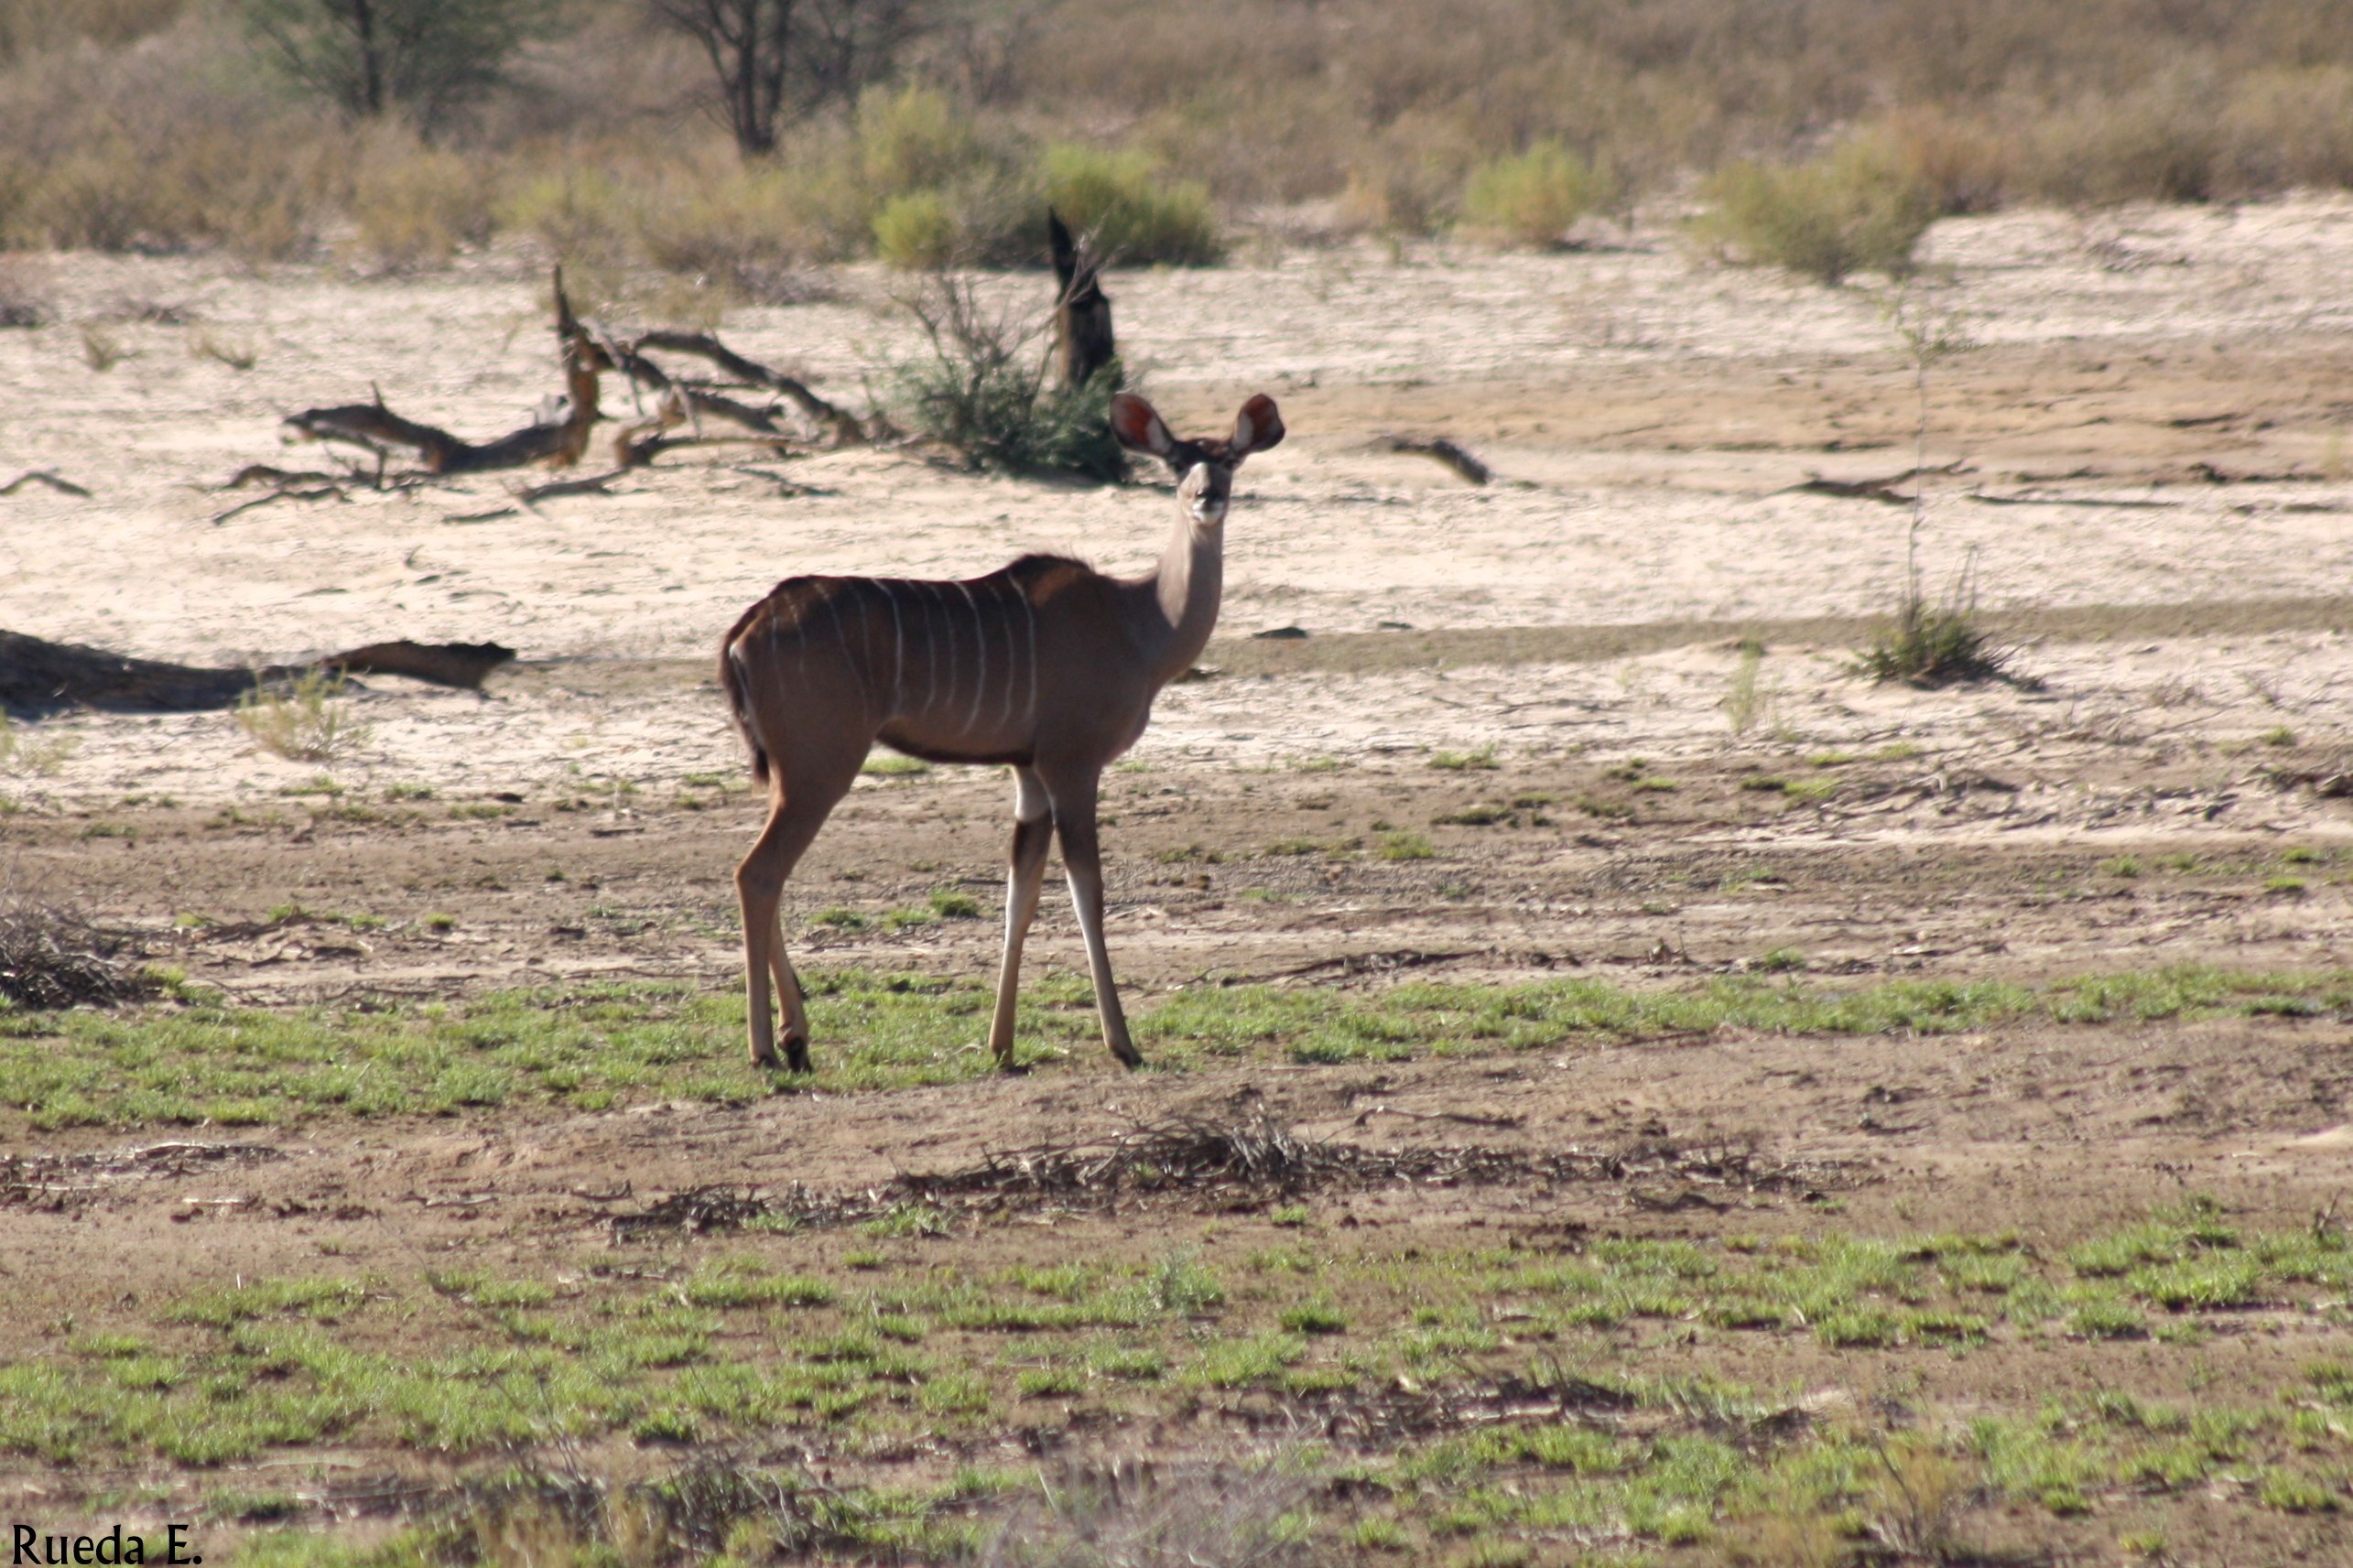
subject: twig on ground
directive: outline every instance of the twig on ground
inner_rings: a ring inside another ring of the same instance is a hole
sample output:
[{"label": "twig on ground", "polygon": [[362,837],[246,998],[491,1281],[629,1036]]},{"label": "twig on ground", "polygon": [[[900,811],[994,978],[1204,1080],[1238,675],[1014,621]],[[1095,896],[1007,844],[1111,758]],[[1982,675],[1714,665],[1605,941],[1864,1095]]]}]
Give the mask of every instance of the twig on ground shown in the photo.
[{"label": "twig on ground", "polygon": [[2118,499],[2010,496],[2000,496],[1972,491],[1966,499],[1984,504],[2007,506],[2017,505],[2075,506],[2138,509],[2177,508],[2182,503],[2154,499]]},{"label": "twig on ground", "polygon": [[27,470],[0,489],[0,497],[12,494],[27,483],[36,481],[45,484],[60,492],[87,499],[92,493],[87,488],[60,476],[53,470]]},{"label": "twig on ground", "polygon": [[603,474],[547,482],[517,492],[515,496],[523,504],[529,505],[542,500],[564,496],[585,494],[611,495],[606,488],[613,481],[623,477],[623,471],[616,470]]},{"label": "twig on ground", "polygon": [[1387,450],[1427,457],[1442,464],[1473,485],[1484,486],[1490,482],[1493,473],[1487,465],[1450,439],[1413,438],[1396,434],[1388,434],[1378,438],[1377,445]]},{"label": "twig on ground", "polygon": [[1965,467],[1965,460],[1956,460],[1953,463],[1933,468],[1917,467],[1896,474],[1875,479],[1839,481],[1811,473],[1806,481],[1773,493],[1816,493],[1852,498],[1866,498],[1898,506],[1911,506],[1914,498],[1911,493],[1896,492],[1892,487],[1930,475],[1960,472]]},{"label": "twig on ground", "polygon": [[213,516],[210,522],[217,526],[244,513],[281,501],[314,501],[331,498],[348,503],[350,498],[341,486],[332,483],[308,490],[282,489],[242,503]]}]

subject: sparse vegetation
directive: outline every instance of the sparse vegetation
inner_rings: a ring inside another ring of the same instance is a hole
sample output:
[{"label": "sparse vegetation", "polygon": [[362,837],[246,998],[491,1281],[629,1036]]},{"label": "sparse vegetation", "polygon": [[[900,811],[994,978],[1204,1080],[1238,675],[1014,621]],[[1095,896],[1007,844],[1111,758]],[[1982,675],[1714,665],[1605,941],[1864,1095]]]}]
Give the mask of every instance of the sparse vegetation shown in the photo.
[{"label": "sparse vegetation", "polygon": [[233,720],[258,748],[287,760],[324,762],[344,758],[368,737],[372,727],[355,719],[342,671],[313,667],[285,682],[259,682],[233,708]]},{"label": "sparse vegetation", "polygon": [[[2212,200],[2353,181],[2353,49],[2334,9],[2273,0],[2193,16],[2144,0],[2004,14],[2001,24],[1962,28],[1836,0],[1798,23],[1763,0],[1737,0],[1627,25],[1582,9],[1533,12],[1498,1],[1338,27],[1288,13],[1253,18],[1240,52],[1175,47],[1231,34],[1236,18],[1198,0],[1162,7],[1145,29],[1116,27],[1097,0],[1061,0],[1026,23],[873,2],[837,13],[754,6],[744,29],[691,5],[656,5],[685,48],[648,38],[626,5],[557,10],[526,0],[368,8],[376,28],[353,30],[359,7],[255,0],[228,8],[75,3],[18,10],[0,48],[0,112],[25,127],[0,228],[9,244],[136,249],[216,246],[250,261],[314,255],[346,220],[359,256],[393,269],[437,265],[501,224],[495,199],[566,170],[594,169],[616,199],[603,207],[607,262],[627,259],[737,297],[784,297],[799,264],[880,247],[910,259],[1038,263],[1037,209],[1050,197],[1127,261],[1214,259],[1218,209],[1339,198],[1352,222],[1416,234],[1456,222],[1544,245],[1612,184],[1637,196],[1715,169],[1730,248],[1823,276],[1901,263],[1922,215],[2025,201]],[[1814,146],[1826,124],[1859,128],[1814,163],[1727,165],[1740,153]],[[625,93],[590,86],[623,71]],[[720,129],[684,111],[717,108]]]},{"label": "sparse vegetation", "polygon": [[[467,1106],[548,1103],[602,1108],[647,1096],[732,1102],[764,1097],[773,1086],[741,1060],[742,998],[648,984],[496,994],[463,1003],[258,1011],[193,994],[168,1011],[49,1014],[37,1025],[0,1009],[0,1102],[36,1126],[273,1122],[322,1116],[450,1113]],[[1562,1048],[1575,1043],[1707,1033],[1726,1026],[1794,1034],[1949,1033],[2037,1017],[2063,1023],[2336,1011],[2353,1006],[2353,978],[2339,972],[2263,973],[2177,967],[2089,976],[2035,989],[2001,982],[1891,981],[1854,989],[1729,976],[1689,989],[1640,990],[1585,979],[1509,986],[1412,984],[1358,995],[1242,986],[1178,990],[1135,1021],[1136,1037],[1156,1064],[1172,1072],[1217,1058],[1331,1062]],[[984,1054],[943,1049],[985,1017],[994,993],[980,981],[811,968],[803,975],[820,1048],[817,1086],[830,1092],[949,1082],[993,1071]],[[1086,982],[1062,974],[1025,988],[1017,1028],[1025,1061],[1047,1061],[1087,1047],[1094,1028]],[[867,928],[870,916],[840,907],[814,918],[846,934]],[[1418,835],[1401,835],[1409,861],[1430,853]],[[455,929],[452,916],[433,914],[418,923],[428,932]]]},{"label": "sparse vegetation", "polygon": [[1223,251],[1207,186],[1195,179],[1165,180],[1155,160],[1139,149],[1111,154],[1074,143],[1048,147],[1041,162],[1045,200],[1077,232],[1090,235],[1100,254],[1112,264],[1209,265],[1222,259]]},{"label": "sparse vegetation", "polygon": [[1109,405],[1124,382],[1116,360],[1074,388],[1053,383],[1034,341],[1047,325],[1044,318],[1025,326],[986,307],[970,280],[937,273],[900,300],[922,330],[927,351],[895,367],[886,399],[909,427],[954,452],[972,468],[1015,473],[1068,472],[1107,481],[1120,481],[1127,472],[1127,456],[1110,431]]},{"label": "sparse vegetation", "polygon": [[153,981],[125,956],[127,944],[121,936],[103,930],[78,906],[0,881],[0,1014],[10,1008],[53,1009],[89,1004],[112,1004],[154,990]]},{"label": "sparse vegetation", "polygon": [[1855,272],[1874,271],[1897,278],[1910,272],[1913,249],[1937,212],[1936,194],[1890,144],[1877,137],[1853,137],[1812,162],[1795,165],[1734,164],[1717,173],[1702,192],[1716,207],[1694,224],[1699,241],[1728,261],[1776,266],[1834,287]]},{"label": "sparse vegetation", "polygon": [[1541,249],[1561,244],[1572,222],[1604,203],[1610,195],[1608,179],[1585,160],[1556,141],[1540,142],[1521,153],[1487,163],[1472,172],[1466,187],[1463,202],[1465,220],[1475,230],[1511,244]]}]

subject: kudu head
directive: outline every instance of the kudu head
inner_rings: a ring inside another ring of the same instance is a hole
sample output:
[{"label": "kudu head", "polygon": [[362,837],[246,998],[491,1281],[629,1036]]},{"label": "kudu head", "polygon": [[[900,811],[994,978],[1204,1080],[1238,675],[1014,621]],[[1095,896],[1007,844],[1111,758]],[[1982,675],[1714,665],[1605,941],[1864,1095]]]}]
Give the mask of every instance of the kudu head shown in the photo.
[{"label": "kudu head", "polygon": [[1264,395],[1254,395],[1240,409],[1231,438],[1176,438],[1147,402],[1133,394],[1120,394],[1112,399],[1110,416],[1112,432],[1124,448],[1162,459],[1176,476],[1178,498],[1197,527],[1212,528],[1223,523],[1234,472],[1250,454],[1277,446],[1286,433],[1275,404]]}]

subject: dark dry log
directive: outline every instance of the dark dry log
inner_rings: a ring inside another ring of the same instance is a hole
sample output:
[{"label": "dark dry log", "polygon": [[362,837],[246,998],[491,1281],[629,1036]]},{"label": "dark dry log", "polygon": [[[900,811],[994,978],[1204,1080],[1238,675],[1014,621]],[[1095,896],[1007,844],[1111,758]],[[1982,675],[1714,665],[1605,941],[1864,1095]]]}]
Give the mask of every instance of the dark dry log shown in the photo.
[{"label": "dark dry log", "polygon": [[395,674],[461,689],[478,689],[488,674],[516,657],[515,651],[494,643],[473,643],[420,644],[404,640],[372,644],[320,660],[320,666],[363,674]]},{"label": "dark dry log", "polygon": [[27,717],[78,708],[121,712],[189,712],[230,707],[261,684],[291,680],[314,668],[337,668],[358,673],[400,674],[442,685],[475,689],[488,672],[515,656],[495,643],[428,645],[406,643],[377,643],[320,660],[315,665],[274,665],[256,669],[190,666],[134,657],[0,630],[0,708]]}]

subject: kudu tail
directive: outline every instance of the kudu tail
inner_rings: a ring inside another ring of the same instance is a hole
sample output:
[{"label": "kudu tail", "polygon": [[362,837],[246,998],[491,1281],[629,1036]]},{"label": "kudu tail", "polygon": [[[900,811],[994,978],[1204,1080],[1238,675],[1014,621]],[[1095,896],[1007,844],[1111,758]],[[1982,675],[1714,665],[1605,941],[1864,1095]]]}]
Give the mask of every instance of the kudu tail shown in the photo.
[{"label": "kudu tail", "polygon": [[750,751],[752,773],[755,781],[764,785],[770,779],[770,760],[754,723],[744,668],[734,653],[737,640],[767,607],[764,600],[749,608],[723,638],[720,653],[718,676],[736,724]]}]

